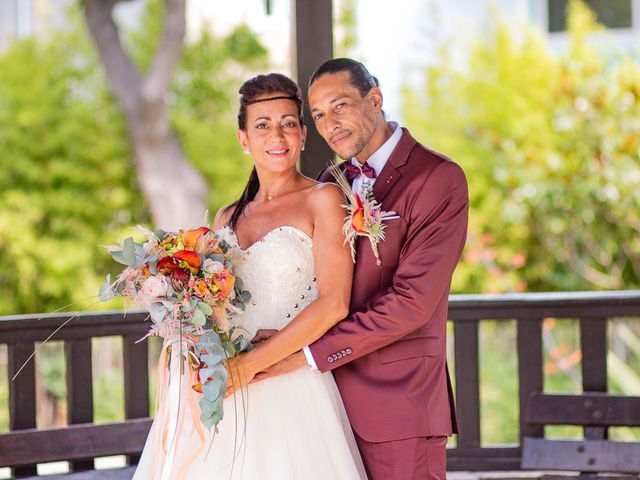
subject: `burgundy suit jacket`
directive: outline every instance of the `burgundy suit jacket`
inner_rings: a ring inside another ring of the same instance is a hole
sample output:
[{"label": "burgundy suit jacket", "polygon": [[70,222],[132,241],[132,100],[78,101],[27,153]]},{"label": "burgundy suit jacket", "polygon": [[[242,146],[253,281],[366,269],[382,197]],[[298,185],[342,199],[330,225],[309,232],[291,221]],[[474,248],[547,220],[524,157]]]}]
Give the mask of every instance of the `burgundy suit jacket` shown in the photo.
[{"label": "burgundy suit jacket", "polygon": [[[352,427],[361,438],[371,442],[391,441],[415,437],[449,435],[457,432],[453,394],[446,364],[446,325],[451,277],[465,243],[468,212],[468,191],[463,169],[449,159],[424,147],[404,128],[402,137],[374,184],[373,195],[385,211],[395,211],[401,218],[386,221],[386,239],[378,245],[382,266],[377,266],[367,238],[357,239],[357,253],[349,315],[309,347],[320,371],[332,371],[341,393]],[[332,175],[326,171],[319,176],[320,181],[332,181]]]}]

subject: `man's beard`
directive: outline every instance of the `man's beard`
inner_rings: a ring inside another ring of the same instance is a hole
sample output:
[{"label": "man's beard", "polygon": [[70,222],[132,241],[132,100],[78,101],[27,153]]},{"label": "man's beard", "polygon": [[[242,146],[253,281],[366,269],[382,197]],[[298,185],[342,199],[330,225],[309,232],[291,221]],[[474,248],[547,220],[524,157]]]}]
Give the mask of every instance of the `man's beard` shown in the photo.
[{"label": "man's beard", "polygon": [[336,153],[341,159],[346,160],[350,160],[355,157],[361,152],[362,152],[369,142],[363,141],[365,140],[360,140],[359,142],[355,144],[351,150],[349,150],[349,153],[343,154],[341,154],[337,152]]},{"label": "man's beard", "polygon": [[371,133],[367,139],[360,137],[352,149],[350,149],[348,153],[342,154],[335,152],[338,156],[344,160],[349,160],[355,157],[361,153],[366,147],[371,139],[372,135]]}]

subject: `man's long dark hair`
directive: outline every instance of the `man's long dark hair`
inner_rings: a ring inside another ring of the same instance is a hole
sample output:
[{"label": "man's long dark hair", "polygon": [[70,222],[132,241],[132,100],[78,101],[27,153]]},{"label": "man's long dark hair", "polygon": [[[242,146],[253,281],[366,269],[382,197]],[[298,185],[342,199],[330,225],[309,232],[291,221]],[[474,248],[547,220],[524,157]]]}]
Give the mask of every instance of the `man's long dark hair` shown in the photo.
[{"label": "man's long dark hair", "polygon": [[363,97],[368,93],[371,88],[375,87],[379,87],[379,83],[376,77],[370,74],[366,67],[361,63],[355,60],[348,58],[335,58],[327,61],[315,70],[311,76],[309,82],[309,87],[320,77],[327,74],[336,74],[342,72],[350,72],[350,84],[358,89],[359,93]]},{"label": "man's long dark hair", "polygon": [[[241,130],[246,131],[246,124],[247,106],[254,102],[260,95],[271,93],[282,93],[283,96],[290,97],[297,104],[299,122],[301,127],[303,126],[303,113],[301,96],[301,92],[297,84],[287,76],[277,73],[271,73],[266,75],[259,75],[246,81],[241,87],[239,91],[240,95],[240,105],[238,115],[238,125]],[[260,187],[259,180],[255,167],[254,167],[251,173],[247,184],[240,198],[228,207],[234,209],[228,224],[233,229],[234,229],[247,204],[251,202],[255,197]]]}]

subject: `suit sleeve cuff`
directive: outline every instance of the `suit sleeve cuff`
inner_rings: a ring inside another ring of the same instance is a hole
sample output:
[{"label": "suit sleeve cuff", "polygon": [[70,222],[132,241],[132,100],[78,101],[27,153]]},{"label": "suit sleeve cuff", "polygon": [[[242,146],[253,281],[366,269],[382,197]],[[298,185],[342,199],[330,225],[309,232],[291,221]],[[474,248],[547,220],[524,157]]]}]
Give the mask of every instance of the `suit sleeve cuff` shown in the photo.
[{"label": "suit sleeve cuff", "polygon": [[304,346],[306,347],[303,347],[303,352],[307,361],[307,362],[310,366],[312,370],[318,370],[318,368],[314,358],[308,346]]}]

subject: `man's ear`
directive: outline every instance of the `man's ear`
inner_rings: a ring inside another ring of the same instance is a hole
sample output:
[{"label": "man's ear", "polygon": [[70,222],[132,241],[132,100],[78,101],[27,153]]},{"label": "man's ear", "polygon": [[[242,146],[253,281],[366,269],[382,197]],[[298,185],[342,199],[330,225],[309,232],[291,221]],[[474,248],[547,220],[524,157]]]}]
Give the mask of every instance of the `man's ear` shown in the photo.
[{"label": "man's ear", "polygon": [[374,109],[374,111],[378,112],[382,110],[383,100],[383,96],[381,91],[379,87],[372,87],[367,94],[370,100],[371,104]]}]

